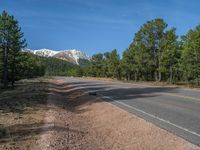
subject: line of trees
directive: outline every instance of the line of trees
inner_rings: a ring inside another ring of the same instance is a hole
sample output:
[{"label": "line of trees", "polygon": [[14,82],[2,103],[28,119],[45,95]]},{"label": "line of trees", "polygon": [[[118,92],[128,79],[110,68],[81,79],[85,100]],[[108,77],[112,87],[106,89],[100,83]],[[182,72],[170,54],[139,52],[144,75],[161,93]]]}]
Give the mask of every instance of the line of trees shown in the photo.
[{"label": "line of trees", "polygon": [[54,58],[38,56],[32,54],[28,52],[20,52],[20,63],[18,63],[17,68],[16,76],[16,80],[34,78],[44,76],[81,76],[82,74],[82,70],[80,66],[73,64],[63,60],[57,59],[59,58]]},{"label": "line of trees", "polygon": [[[82,69],[77,65],[72,64],[63,60],[62,60],[55,58],[48,58],[44,57],[36,56],[30,53],[22,51],[22,49],[26,47],[26,41],[23,37],[23,33],[22,33],[17,20],[12,16],[10,15],[5,11],[4,10],[0,16],[0,87],[7,88],[10,84],[13,88],[14,87],[15,81],[26,78],[31,78],[43,76],[45,75],[50,76],[62,75],[67,76],[81,76],[82,74]],[[82,62],[83,64],[87,64],[87,62]]]},{"label": "line of trees", "polygon": [[86,66],[83,70],[84,70],[84,74],[85,76],[102,77],[106,77],[119,78],[121,77],[121,73],[120,60],[119,54],[117,54],[117,50],[115,49],[111,52],[107,52],[103,54],[101,53],[96,54],[92,56],[90,65]]},{"label": "line of trees", "polygon": [[189,30],[187,34],[178,39],[175,28],[167,29],[168,26],[163,19],[158,18],[147,22],[140,27],[139,31],[135,35],[133,40],[129,47],[125,50],[121,59],[115,48],[112,52],[101,53],[93,55],[90,63],[81,60],[82,66],[78,66],[59,59],[35,56],[29,53],[20,51],[27,46],[17,20],[12,16],[11,16],[6,12],[4,10],[0,16],[0,86],[7,88],[10,82],[13,87],[15,82],[15,81],[24,78],[32,78],[47,75],[56,76],[54,75],[75,76],[83,76],[104,77],[140,81],[165,81],[173,83],[176,82],[185,82],[200,85],[200,25],[193,30]]},{"label": "line of trees", "polygon": [[165,81],[173,83],[176,82],[185,82],[200,85],[200,25],[194,29],[189,31],[186,35],[182,36],[179,41],[176,31],[176,28],[167,29],[168,25],[164,21],[164,20],[159,18],[149,21],[142,25],[138,32],[136,33],[132,42],[128,48],[124,52],[121,60],[116,50],[102,54],[96,54],[92,57],[90,65],[84,68],[84,75],[88,76],[101,77],[111,77],[121,79],[140,81]]}]

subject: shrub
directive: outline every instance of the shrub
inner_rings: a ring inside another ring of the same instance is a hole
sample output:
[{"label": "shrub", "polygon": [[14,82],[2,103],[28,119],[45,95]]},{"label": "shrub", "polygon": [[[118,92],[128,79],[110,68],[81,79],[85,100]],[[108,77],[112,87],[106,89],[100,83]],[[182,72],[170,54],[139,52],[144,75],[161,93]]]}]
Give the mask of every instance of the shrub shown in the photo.
[{"label": "shrub", "polygon": [[8,130],[2,127],[0,127],[0,139],[6,137],[8,133],[7,131]]}]

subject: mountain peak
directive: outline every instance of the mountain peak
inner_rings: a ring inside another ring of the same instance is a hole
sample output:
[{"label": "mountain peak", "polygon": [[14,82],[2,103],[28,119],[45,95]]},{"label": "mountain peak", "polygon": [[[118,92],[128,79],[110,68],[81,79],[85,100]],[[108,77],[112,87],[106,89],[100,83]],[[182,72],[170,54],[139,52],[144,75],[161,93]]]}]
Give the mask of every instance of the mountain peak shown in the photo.
[{"label": "mountain peak", "polygon": [[42,49],[33,50],[29,49],[26,49],[23,51],[27,51],[36,55],[41,56],[48,57],[52,57],[64,60],[75,64],[79,65],[79,60],[81,59],[90,61],[90,57],[83,52],[79,50],[74,49],[68,50],[61,50],[57,51],[44,48]]}]

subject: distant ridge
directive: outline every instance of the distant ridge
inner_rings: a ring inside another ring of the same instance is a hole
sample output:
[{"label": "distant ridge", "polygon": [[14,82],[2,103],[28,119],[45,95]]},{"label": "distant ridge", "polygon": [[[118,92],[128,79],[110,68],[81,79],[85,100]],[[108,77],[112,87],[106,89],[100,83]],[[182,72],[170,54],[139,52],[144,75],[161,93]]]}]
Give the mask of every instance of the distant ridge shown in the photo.
[{"label": "distant ridge", "polygon": [[58,51],[47,49],[41,49],[35,50],[27,49],[22,50],[28,52],[29,52],[35,55],[47,57],[52,57],[64,60],[68,62],[73,63],[79,65],[80,60],[90,61],[90,57],[83,52],[79,50],[74,49],[70,50],[62,50]]}]

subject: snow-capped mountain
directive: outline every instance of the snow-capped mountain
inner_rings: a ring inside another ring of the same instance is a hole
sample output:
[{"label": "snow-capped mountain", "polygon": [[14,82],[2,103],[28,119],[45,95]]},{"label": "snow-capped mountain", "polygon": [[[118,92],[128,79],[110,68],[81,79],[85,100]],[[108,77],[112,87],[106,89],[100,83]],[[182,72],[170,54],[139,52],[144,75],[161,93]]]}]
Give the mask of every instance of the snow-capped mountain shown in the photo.
[{"label": "snow-capped mountain", "polygon": [[53,57],[54,55],[58,53],[58,51],[55,51],[47,49],[40,49],[38,50],[33,50],[33,52],[32,50],[33,54],[41,56],[49,57]]},{"label": "snow-capped mountain", "polygon": [[74,49],[70,50],[64,50],[58,51],[46,49],[33,50],[29,49],[25,49],[24,51],[27,51],[33,54],[40,56],[49,57],[53,57],[67,61],[72,63],[80,65],[79,64],[79,60],[81,59],[86,60],[90,60],[90,57],[83,52],[79,50]]}]

